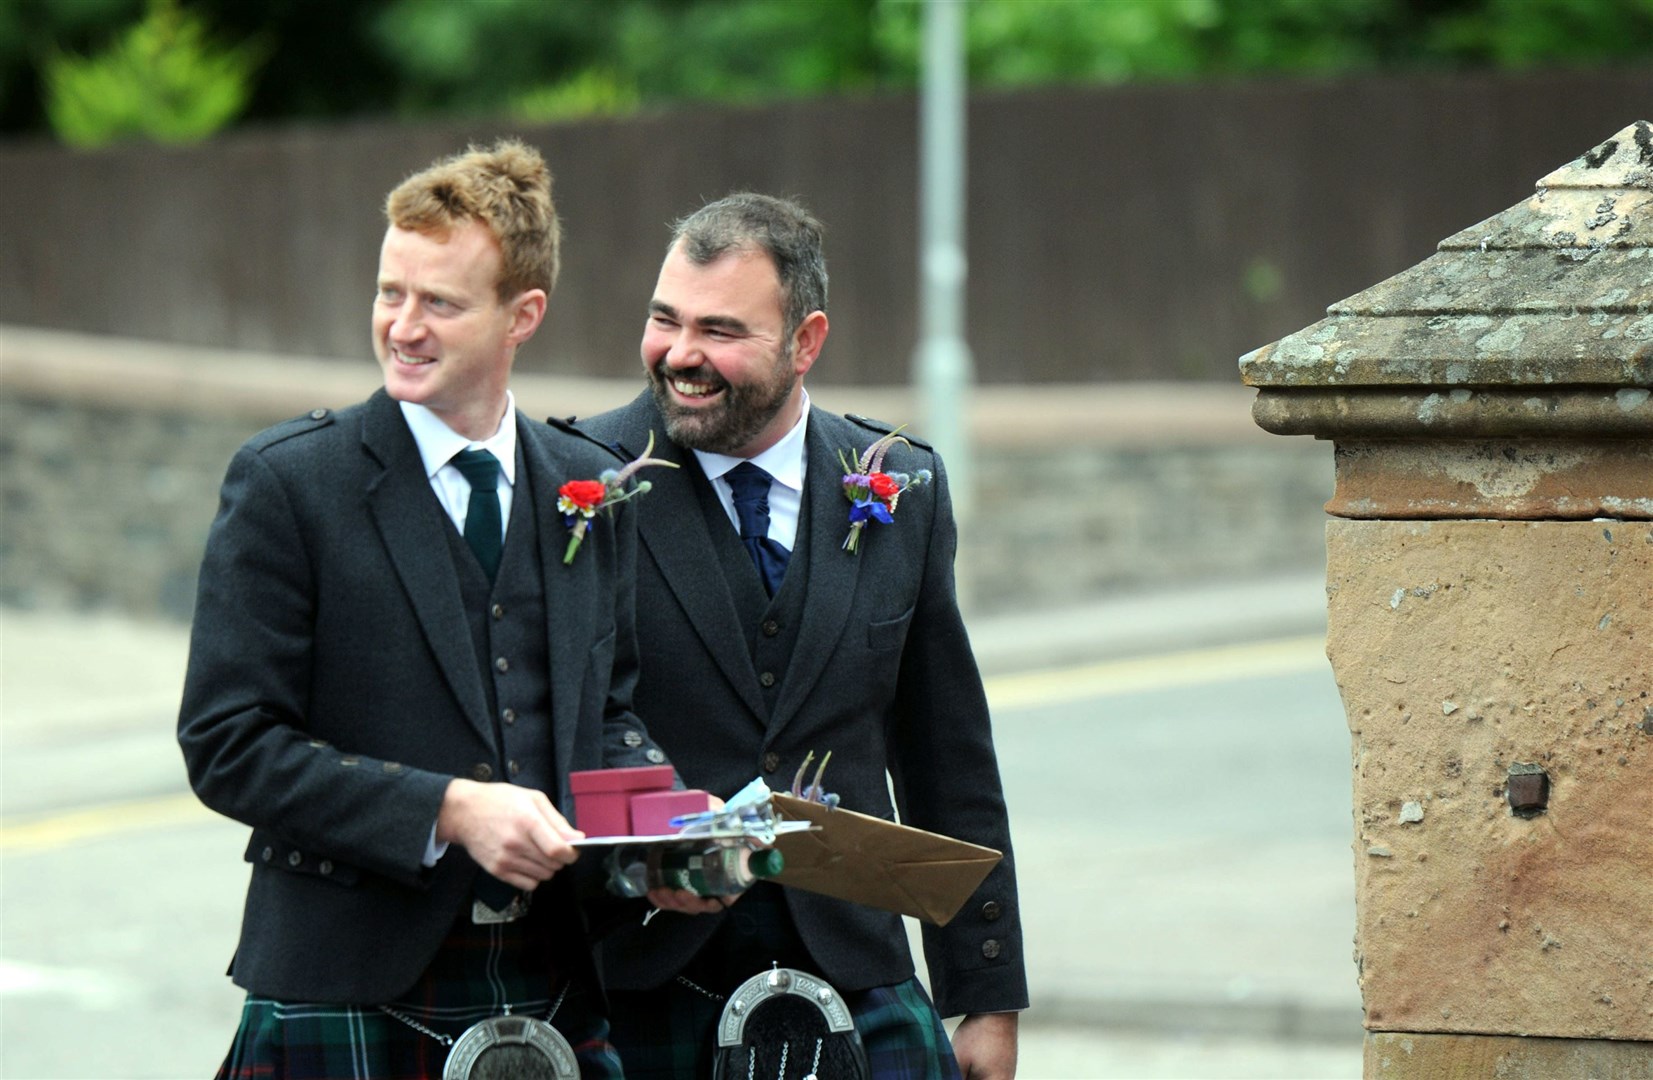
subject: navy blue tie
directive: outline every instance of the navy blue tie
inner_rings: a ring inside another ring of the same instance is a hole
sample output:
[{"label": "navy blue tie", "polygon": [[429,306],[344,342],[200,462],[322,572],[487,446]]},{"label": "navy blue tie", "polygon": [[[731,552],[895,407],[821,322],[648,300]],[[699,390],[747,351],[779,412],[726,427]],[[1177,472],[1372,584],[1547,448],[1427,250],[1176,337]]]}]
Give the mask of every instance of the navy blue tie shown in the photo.
[{"label": "navy blue tie", "polygon": [[780,587],[790,556],[789,550],[768,537],[769,513],[768,494],[773,480],[768,473],[748,461],[735,466],[724,477],[731,487],[733,505],[740,525],[740,536],[755,564],[769,596],[773,597]]},{"label": "navy blue tie", "polygon": [[450,460],[469,480],[471,491],[463,532],[463,536],[475,554],[490,582],[495,579],[501,556],[503,527],[498,492],[499,461],[488,451],[467,449],[459,452]]}]

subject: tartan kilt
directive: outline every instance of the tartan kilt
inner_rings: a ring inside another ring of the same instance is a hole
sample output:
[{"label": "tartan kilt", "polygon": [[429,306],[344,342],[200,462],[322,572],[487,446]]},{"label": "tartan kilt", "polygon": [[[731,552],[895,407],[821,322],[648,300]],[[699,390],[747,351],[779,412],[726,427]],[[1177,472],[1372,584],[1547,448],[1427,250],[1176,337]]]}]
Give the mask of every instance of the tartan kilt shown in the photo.
[{"label": "tartan kilt", "polygon": [[[540,911],[514,924],[472,925],[467,908],[414,988],[388,1006],[425,1027],[455,1040],[473,1023],[505,1013],[544,1019],[566,986],[551,1023],[572,1045],[583,1078],[621,1078],[620,1063],[608,1039],[608,1025],[598,993],[551,970],[549,931]],[[450,1048],[372,1005],[283,1002],[249,994],[229,1053],[218,1074],[219,1080],[440,1080]]]},{"label": "tartan kilt", "polygon": [[[614,1044],[619,1053],[627,1080],[682,1080],[712,1077],[718,1023],[724,1001],[675,980],[647,991],[610,991]],[[872,1080],[959,1080],[960,1073],[941,1019],[917,977],[892,985],[843,994],[866,1053]],[[798,1065],[808,1064],[807,1055]]]}]

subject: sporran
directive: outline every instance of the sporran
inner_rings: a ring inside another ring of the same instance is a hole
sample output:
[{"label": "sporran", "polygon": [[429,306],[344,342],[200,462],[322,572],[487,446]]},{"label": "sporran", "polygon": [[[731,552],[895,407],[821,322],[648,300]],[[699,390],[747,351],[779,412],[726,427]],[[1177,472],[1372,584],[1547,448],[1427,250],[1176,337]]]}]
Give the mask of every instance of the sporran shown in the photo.
[{"label": "sporran", "polygon": [[501,1016],[485,1019],[465,1030],[451,1048],[444,1067],[443,1080],[578,1080],[579,1069],[573,1049],[565,1037],[547,1021],[522,1016]]},{"label": "sporran", "polygon": [[841,995],[820,977],[795,969],[778,967],[745,980],[730,996],[719,1019],[712,1080],[866,1080],[870,1076],[866,1054],[849,1009]]}]

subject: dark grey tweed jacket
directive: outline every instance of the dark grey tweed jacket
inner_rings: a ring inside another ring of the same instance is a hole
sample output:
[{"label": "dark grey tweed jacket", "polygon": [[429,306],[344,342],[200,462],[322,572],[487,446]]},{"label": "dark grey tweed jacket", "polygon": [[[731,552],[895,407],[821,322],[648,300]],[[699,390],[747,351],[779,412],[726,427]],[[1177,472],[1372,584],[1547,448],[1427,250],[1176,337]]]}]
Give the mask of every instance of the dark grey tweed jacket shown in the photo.
[{"label": "dark grey tweed jacket", "polygon": [[[943,1015],[1025,1008],[1027,995],[1010,837],[983,688],[956,602],[953,571],[956,535],[941,461],[921,442],[892,449],[885,471],[934,470],[935,484],[904,495],[892,523],[868,525],[855,555],[842,550],[850,505],[842,491],[838,450],[859,452],[889,429],[813,408],[808,425],[805,523],[807,590],[792,654],[767,691],[752,660],[761,628],[743,623],[734,592],[745,555],[726,519],[704,512],[709,488],[692,453],[672,444],[647,392],[622,409],[580,422],[580,427],[629,456],[639,454],[654,431],[658,455],[681,463],[681,469],[648,471],[653,487],[639,506],[638,631],[645,662],[634,703],[688,784],[727,797],[755,776],[784,789],[808,752],[834,754],[824,780],[848,808],[910,824],[1003,850],[1006,857],[947,928],[923,930],[934,996]],[[912,975],[912,960],[898,915],[793,889],[785,891],[794,921],[824,976],[845,991],[887,985]],[[603,940],[603,967],[611,989],[657,986],[682,969],[724,917],[662,914],[643,926],[633,923]]]},{"label": "dark grey tweed jacket", "polygon": [[[396,403],[380,391],[363,404],[279,424],[246,442],[229,466],[203,564],[178,733],[192,784],[207,806],[254,828],[247,854],[253,868],[232,976],[246,990],[283,1000],[366,1003],[390,1000],[411,987],[470,898],[478,866],[455,845],[429,870],[420,864],[447,782],[501,756],[445,531],[453,528],[430,488],[415,443]],[[570,769],[649,764],[661,757],[631,708],[637,675],[632,576],[636,534],[629,510],[597,516],[571,566],[561,562],[568,531],[554,505],[556,489],[569,479],[591,479],[617,464],[611,452],[576,432],[556,429],[517,415],[519,445],[534,488],[533,529],[507,536],[507,544],[536,543],[544,579],[556,788],[548,793],[568,816]],[[540,890],[575,912],[567,873]],[[586,955],[583,925],[569,925],[573,955]]]}]

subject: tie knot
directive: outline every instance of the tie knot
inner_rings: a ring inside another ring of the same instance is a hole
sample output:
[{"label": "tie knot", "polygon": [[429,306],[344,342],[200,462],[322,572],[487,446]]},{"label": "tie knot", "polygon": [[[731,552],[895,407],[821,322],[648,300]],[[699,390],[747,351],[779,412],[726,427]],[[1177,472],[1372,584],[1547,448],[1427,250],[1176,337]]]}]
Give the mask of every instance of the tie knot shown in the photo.
[{"label": "tie knot", "polygon": [[451,460],[475,490],[492,490],[497,488],[500,465],[499,461],[489,451],[465,449],[459,452]]},{"label": "tie knot", "polygon": [[740,524],[740,534],[743,539],[767,537],[769,516],[768,495],[772,479],[766,471],[748,461],[739,464],[724,475],[731,489],[733,505]]}]

